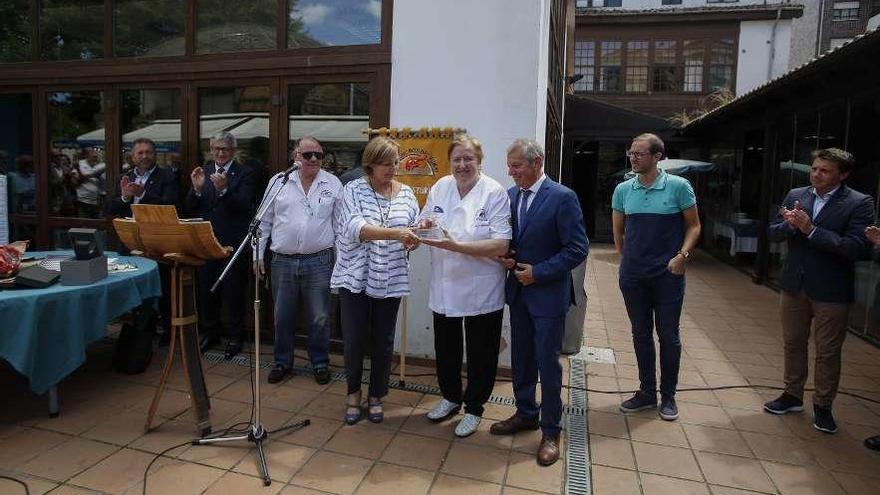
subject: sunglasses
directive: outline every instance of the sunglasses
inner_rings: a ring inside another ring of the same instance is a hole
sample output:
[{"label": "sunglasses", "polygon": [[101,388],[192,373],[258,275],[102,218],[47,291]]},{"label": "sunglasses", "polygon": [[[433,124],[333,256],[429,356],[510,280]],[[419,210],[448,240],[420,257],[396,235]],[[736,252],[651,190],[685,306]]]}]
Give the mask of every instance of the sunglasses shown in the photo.
[{"label": "sunglasses", "polygon": [[324,153],[322,152],[300,152],[304,159],[309,160],[313,158],[320,160],[324,158]]}]

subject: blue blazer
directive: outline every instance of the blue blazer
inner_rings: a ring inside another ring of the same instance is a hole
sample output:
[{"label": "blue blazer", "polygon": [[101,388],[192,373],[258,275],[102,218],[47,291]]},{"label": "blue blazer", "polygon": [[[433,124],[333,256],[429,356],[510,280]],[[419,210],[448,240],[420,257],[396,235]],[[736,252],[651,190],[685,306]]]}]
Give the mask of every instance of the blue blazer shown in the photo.
[{"label": "blue blazer", "polygon": [[257,187],[257,176],[252,167],[233,161],[226,172],[228,180],[226,193],[222,197],[218,195],[213,183],[208,177],[217,170],[214,161],[209,161],[203,168],[206,177],[201,196],[197,196],[191,186],[185,201],[185,208],[187,214],[202,218],[211,222],[214,233],[221,245],[235,247],[239,244],[246,235],[248,227],[254,211],[254,204]]},{"label": "blue blazer", "polygon": [[[811,238],[784,222],[781,213],[777,213],[769,228],[769,236],[772,242],[787,242],[788,250],[779,284],[783,290],[796,293],[802,290],[812,299],[823,302],[849,303],[854,300],[855,261],[870,259],[870,245],[863,232],[873,221],[874,207],[870,197],[842,184],[812,222],[816,228]],[[792,189],[783,201],[783,206],[789,209],[793,208],[795,201],[799,201],[801,208],[811,216],[815,199],[811,186]]]},{"label": "blue blazer", "polygon": [[574,286],[570,272],[587,258],[589,243],[586,234],[582,211],[576,195],[573,191],[553,181],[549,177],[544,180],[530,206],[520,235],[519,230],[518,208],[520,192],[519,188],[513,187],[508,190],[511,204],[513,235],[511,246],[515,251],[515,258],[518,263],[532,264],[535,283],[528,286],[521,285],[511,270],[506,281],[506,300],[508,304],[525,304],[530,315],[542,317],[564,317],[573,301]]},{"label": "blue blazer", "polygon": [[[178,207],[179,185],[176,172],[172,169],[156,166],[151,174],[144,187],[144,194],[139,204],[172,205]],[[131,202],[124,202],[121,198],[121,186],[117,183],[115,193],[107,202],[105,208],[107,215],[111,217],[132,217]],[[133,183],[137,179],[133,168],[119,177],[128,176]]]}]

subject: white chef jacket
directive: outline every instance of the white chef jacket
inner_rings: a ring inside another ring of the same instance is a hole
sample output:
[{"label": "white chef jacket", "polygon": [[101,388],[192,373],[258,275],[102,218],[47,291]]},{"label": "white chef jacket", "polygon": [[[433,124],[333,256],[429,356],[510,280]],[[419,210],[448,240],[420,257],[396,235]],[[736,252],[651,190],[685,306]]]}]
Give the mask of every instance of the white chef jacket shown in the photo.
[{"label": "white chef jacket", "polygon": [[[334,212],[342,192],[341,182],[332,174],[324,170],[319,170],[307,194],[303,189],[298,170],[292,173],[288,182],[276,198],[272,206],[266,213],[261,222],[261,237],[258,249],[263,252],[267,237],[271,237],[270,249],[274,252],[284,254],[312,254],[333,247],[335,241],[334,224]],[[271,198],[277,188],[281,187],[282,180],[273,178],[263,198]]]},{"label": "white chef jacket", "polygon": [[[431,310],[449,317],[473,316],[493,312],[503,308],[506,269],[493,258],[467,255],[438,248],[430,247],[432,272],[429,294],[429,306]],[[434,217],[445,230],[456,240],[465,241],[512,238],[510,203],[506,190],[491,177],[481,174],[477,182],[464,198],[460,197],[456,182],[452,174],[442,178],[431,188],[421,217]]]}]

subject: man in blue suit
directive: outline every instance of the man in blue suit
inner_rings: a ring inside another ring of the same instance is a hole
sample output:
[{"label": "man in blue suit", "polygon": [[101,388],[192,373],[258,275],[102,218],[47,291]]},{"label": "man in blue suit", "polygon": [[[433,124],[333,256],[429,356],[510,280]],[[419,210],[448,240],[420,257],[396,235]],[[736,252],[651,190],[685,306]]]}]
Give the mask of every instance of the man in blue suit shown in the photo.
[{"label": "man in blue suit", "polygon": [[[203,167],[196,167],[191,174],[192,186],[185,201],[186,210],[191,214],[211,222],[214,233],[221,245],[237,247],[246,235],[252,214],[257,186],[257,176],[251,167],[237,162],[234,158],[237,144],[235,136],[223,131],[210,139],[210,149],[213,159]],[[218,342],[221,331],[222,306],[229,309],[230,338],[225,349],[225,358],[229,360],[241,351],[245,335],[244,322],[248,268],[248,256],[241,256],[232,267],[216,293],[209,292],[229,260],[209,260],[199,268],[199,329],[201,338],[200,347],[203,352]]]},{"label": "man in blue suit", "polygon": [[849,307],[854,298],[855,261],[869,258],[870,250],[864,231],[873,221],[873,203],[870,197],[847,187],[844,183],[855,163],[852,154],[836,148],[813,151],[810,178],[811,186],[792,189],[787,195],[779,212],[768,229],[772,242],[787,242],[788,252],[780,278],[781,294],[780,308],[785,352],[784,374],[785,390],[777,399],[765,403],[764,410],[775,415],[803,411],[803,392],[808,373],[808,350],[811,327],[814,331],[815,351],[813,410],[815,429],[832,434],[838,430],[831,408],[839,385],[842,346],[846,336]]},{"label": "man in blue suit", "polygon": [[[506,301],[510,308],[513,383],[517,412],[510,418],[492,425],[490,433],[502,435],[541,428],[543,436],[537,453],[537,462],[544,466],[552,464],[558,459],[562,411],[562,368],[559,361],[564,332],[565,315],[573,301],[574,287],[570,271],[586,259],[589,245],[580,205],[574,192],[548,178],[543,172],[544,153],[540,144],[531,139],[517,139],[507,150],[508,173],[517,185],[508,190],[511,203],[513,230],[512,250],[501,260],[510,271],[506,283]],[[539,408],[536,402],[536,387],[540,375],[542,400]]]}]

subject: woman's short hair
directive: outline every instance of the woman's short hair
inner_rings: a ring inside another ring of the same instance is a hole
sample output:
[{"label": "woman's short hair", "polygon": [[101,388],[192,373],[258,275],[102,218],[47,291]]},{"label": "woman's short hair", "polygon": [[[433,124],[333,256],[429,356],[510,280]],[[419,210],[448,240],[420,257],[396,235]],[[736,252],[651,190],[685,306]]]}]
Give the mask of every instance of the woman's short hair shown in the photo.
[{"label": "woman's short hair", "polygon": [[447,151],[447,157],[451,159],[451,154],[456,146],[462,146],[467,147],[473,150],[476,156],[478,163],[482,163],[484,156],[481,142],[476,138],[470,135],[464,134],[458,134],[452,140]]},{"label": "woman's short hair", "polygon": [[376,136],[367,143],[362,155],[362,166],[367,175],[372,175],[373,169],[373,165],[388,162],[393,162],[399,160],[399,144],[387,136]]},{"label": "woman's short hair", "polygon": [[855,160],[853,154],[838,148],[828,148],[826,149],[819,149],[811,152],[812,161],[818,158],[836,163],[840,173],[849,173],[855,166]]}]

